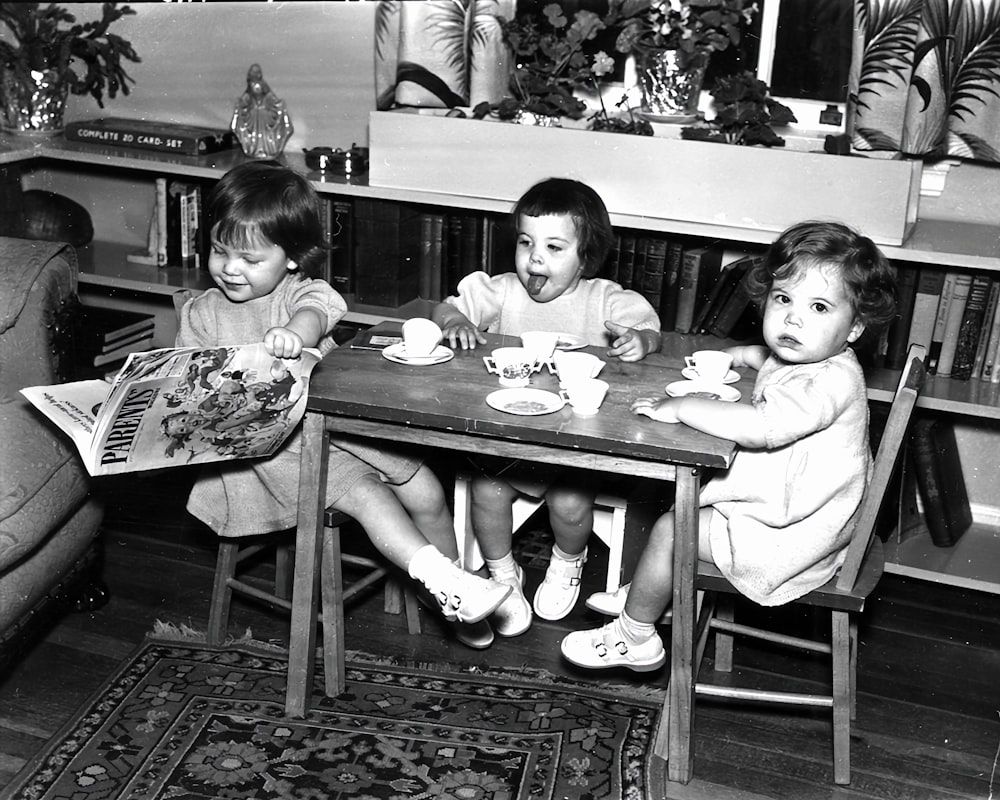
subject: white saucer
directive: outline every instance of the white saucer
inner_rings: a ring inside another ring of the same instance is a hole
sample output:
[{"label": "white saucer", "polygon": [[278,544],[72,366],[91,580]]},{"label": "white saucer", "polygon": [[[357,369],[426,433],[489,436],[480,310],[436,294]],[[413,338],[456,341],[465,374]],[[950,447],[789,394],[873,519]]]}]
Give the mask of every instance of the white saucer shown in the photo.
[{"label": "white saucer", "polygon": [[558,395],[549,391],[533,388],[508,388],[495,391],[486,397],[486,403],[491,407],[499,411],[512,414],[530,416],[547,414],[559,410],[565,405],[565,401]]},{"label": "white saucer", "polygon": [[563,333],[559,333],[555,350],[570,351],[580,349],[586,346],[587,342],[582,338],[575,335]]},{"label": "white saucer", "polygon": [[454,352],[449,348],[443,345],[437,346],[431,354],[427,356],[410,357],[406,355],[404,343],[401,342],[384,348],[381,352],[382,356],[392,362],[414,366],[434,365],[450,361],[454,356]]},{"label": "white saucer", "polygon": [[736,402],[742,397],[741,392],[733,387],[720,384],[709,384],[702,381],[685,380],[672,383],[666,386],[665,391],[668,396],[677,397],[696,395],[702,395],[727,402]]},{"label": "white saucer", "polygon": [[[687,367],[681,370],[682,377],[692,381],[699,381],[701,380],[697,370],[691,367]],[[734,383],[740,380],[740,376],[735,370],[730,370],[721,383],[728,384]]]}]

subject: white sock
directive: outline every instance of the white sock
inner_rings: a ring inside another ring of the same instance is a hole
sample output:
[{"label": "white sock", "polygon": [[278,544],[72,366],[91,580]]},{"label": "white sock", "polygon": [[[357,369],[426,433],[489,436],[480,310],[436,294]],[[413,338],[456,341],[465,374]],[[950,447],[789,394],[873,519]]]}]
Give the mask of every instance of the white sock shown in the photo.
[{"label": "white sock", "polygon": [[514,559],[512,552],[508,552],[507,554],[498,559],[484,559],[491,575],[495,580],[499,580],[516,576],[517,572],[517,565]]},{"label": "white sock", "polygon": [[623,610],[617,619],[612,623],[617,627],[617,631],[621,634],[623,641],[631,645],[639,645],[649,641],[652,637],[656,635],[655,623],[642,623],[632,618]]},{"label": "white sock", "polygon": [[554,543],[552,549],[552,554],[555,558],[566,561],[574,561],[580,559],[586,554],[586,546],[581,552],[574,554],[567,553],[560,548],[558,544]]},{"label": "white sock", "polygon": [[442,567],[442,561],[449,565],[453,563],[433,545],[427,544],[416,551],[407,566],[407,570],[410,577],[426,585],[425,579],[439,574]]}]

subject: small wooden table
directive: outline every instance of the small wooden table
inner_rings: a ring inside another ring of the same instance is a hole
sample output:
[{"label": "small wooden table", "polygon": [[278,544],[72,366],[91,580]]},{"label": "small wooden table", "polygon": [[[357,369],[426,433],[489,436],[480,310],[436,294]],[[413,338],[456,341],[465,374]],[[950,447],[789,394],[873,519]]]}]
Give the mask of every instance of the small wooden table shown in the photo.
[{"label": "small wooden table", "polygon": [[[475,452],[675,482],[676,537],[670,677],[666,726],[660,725],[653,752],[667,759],[669,779],[685,783],[690,780],[693,758],[691,739],[694,705],[695,589],[698,525],[698,499],[703,469],[729,467],[737,445],[682,426],[659,423],[630,412],[630,403],[637,396],[664,394],[665,385],[681,378],[678,362],[658,354],[632,365],[609,359],[600,376],[612,385],[597,416],[578,417],[569,406],[542,416],[522,416],[494,410],[484,399],[499,388],[497,377],[487,372],[482,359],[496,346],[517,342],[493,336],[489,344],[470,351],[456,350],[454,359],[434,366],[410,366],[388,361],[379,352],[343,347],[328,354],[313,373],[304,427],[292,623],[286,710],[297,717],[305,713],[313,681],[316,632],[310,615],[317,605],[317,572],[330,432],[416,444],[463,452]],[[558,392],[557,380],[544,369],[532,377],[531,386]]]}]

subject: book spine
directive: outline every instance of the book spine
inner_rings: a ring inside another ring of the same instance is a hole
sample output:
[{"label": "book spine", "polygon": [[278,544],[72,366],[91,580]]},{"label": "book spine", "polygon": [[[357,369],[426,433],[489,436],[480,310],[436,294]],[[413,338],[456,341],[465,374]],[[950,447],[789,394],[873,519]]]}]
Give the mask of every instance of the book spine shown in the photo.
[{"label": "book spine", "polygon": [[985,366],[986,356],[995,321],[997,308],[1000,301],[1000,281],[992,279],[986,308],[982,318],[977,347],[971,373],[973,377],[982,378]]},{"label": "book spine", "polygon": [[750,268],[748,268],[734,288],[714,319],[709,326],[709,333],[722,338],[737,335],[736,330],[739,322],[748,315],[754,313],[748,286]]},{"label": "book spine", "polygon": [[663,237],[652,237],[647,241],[646,256],[641,287],[641,293],[655,310],[660,308],[666,262],[667,242]]},{"label": "book spine", "polygon": [[896,314],[888,330],[884,366],[891,369],[902,369],[904,364],[909,344],[909,334],[912,323],[918,280],[918,271],[914,269],[903,268],[898,271]]},{"label": "book spine", "polygon": [[962,273],[956,275],[952,290],[937,369],[937,374],[946,377],[951,377],[958,342],[959,334],[972,282],[972,275]]},{"label": "book spine", "polygon": [[198,155],[216,152],[231,148],[234,144],[233,133],[224,131],[195,135],[189,133],[173,131],[168,126],[159,132],[123,124],[110,125],[89,123],[84,121],[67,124],[64,130],[64,136],[67,140],[104,146],[120,147],[186,155]]},{"label": "book spine", "polygon": [[957,336],[956,348],[951,370],[951,378],[966,380],[970,379],[982,326],[983,317],[989,297],[992,279],[984,273],[977,273],[972,279]]},{"label": "book spine", "polygon": [[620,259],[618,265],[618,281],[623,289],[631,289],[633,282],[633,273],[635,264],[637,244],[637,236],[630,232],[622,234],[622,244],[620,252]]},{"label": "book spine", "polygon": [[933,543],[940,547],[951,547],[971,525],[972,517],[953,428],[950,423],[926,417],[918,417],[913,420],[910,437],[909,448],[915,479],[922,503],[926,527]]},{"label": "book spine", "polygon": [[944,270],[937,267],[920,267],[919,275],[912,316],[911,327],[908,338],[910,343],[922,345],[926,351],[930,351],[938,305],[940,300],[944,278]]},{"label": "book spine", "polygon": [[163,177],[158,177],[155,182],[156,190],[156,200],[155,211],[157,223],[157,242],[156,251],[157,265],[163,267],[169,265],[168,254],[168,241],[169,237],[168,224],[168,212],[167,179]]},{"label": "book spine", "polygon": [[665,331],[673,331],[676,324],[676,317],[677,301],[680,277],[683,260],[683,242],[674,238],[668,241],[661,300],[659,310],[661,329]]},{"label": "book spine", "polygon": [[997,365],[997,351],[1000,346],[1000,281],[995,281],[994,286],[997,290],[997,300],[990,323],[988,339],[980,375],[982,379],[993,382],[994,373],[998,372]]},{"label": "book spine", "polygon": [[340,294],[348,294],[354,291],[354,264],[353,205],[349,199],[344,200],[330,199],[327,203],[327,223],[329,231],[330,256],[328,260],[328,281]]}]

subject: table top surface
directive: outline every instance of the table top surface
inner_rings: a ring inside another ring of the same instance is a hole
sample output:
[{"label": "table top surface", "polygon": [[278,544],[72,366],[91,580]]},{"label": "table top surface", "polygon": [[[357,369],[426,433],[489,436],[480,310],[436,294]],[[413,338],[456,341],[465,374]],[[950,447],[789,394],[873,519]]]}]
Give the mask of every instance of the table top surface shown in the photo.
[{"label": "table top surface", "polygon": [[[441,364],[414,366],[389,361],[378,350],[356,349],[346,345],[328,354],[312,373],[307,410],[337,416],[368,420],[413,429],[455,433],[631,459],[644,459],[688,466],[728,468],[737,449],[734,443],[699,432],[683,425],[661,423],[630,412],[631,400],[641,396],[664,396],[666,385],[682,379],[680,362],[659,353],[634,364],[606,358],[601,348],[586,348],[606,362],[599,376],[610,384],[608,395],[596,416],[579,416],[567,405],[550,413],[533,416],[514,414],[495,409],[486,403],[487,396],[501,388],[496,375],[488,372],[483,360],[496,346],[520,344],[511,337],[490,336],[490,343],[468,351],[456,349],[452,359]],[[559,394],[558,379],[544,367],[531,376],[531,387]],[[753,384],[746,370],[735,386],[747,402]]]}]

